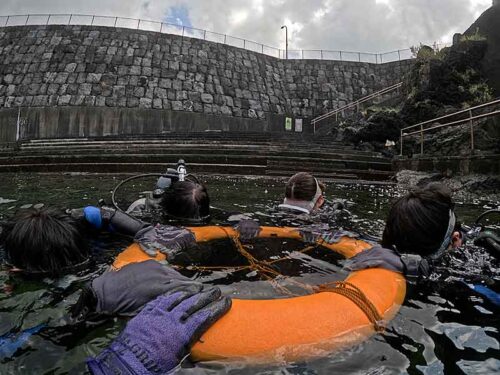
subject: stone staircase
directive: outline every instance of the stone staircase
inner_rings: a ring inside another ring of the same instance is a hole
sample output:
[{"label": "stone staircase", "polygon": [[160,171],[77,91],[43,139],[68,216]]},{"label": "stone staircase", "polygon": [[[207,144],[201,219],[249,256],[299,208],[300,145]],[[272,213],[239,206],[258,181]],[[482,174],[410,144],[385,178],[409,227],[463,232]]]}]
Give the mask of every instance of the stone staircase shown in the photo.
[{"label": "stone staircase", "polygon": [[168,167],[173,167],[179,158],[183,158],[188,164],[189,171],[199,173],[282,176],[287,176],[300,171],[308,171],[322,178],[358,180],[371,180],[384,181],[389,179],[393,174],[390,161],[377,153],[355,150],[350,146],[334,141],[328,137],[315,137],[311,135],[278,133],[243,133],[205,132],[201,133],[169,133],[152,136],[142,136],[65,139],[43,139],[20,142],[15,149],[0,149],[0,172],[18,172],[22,171],[45,172],[145,173],[163,171]]}]

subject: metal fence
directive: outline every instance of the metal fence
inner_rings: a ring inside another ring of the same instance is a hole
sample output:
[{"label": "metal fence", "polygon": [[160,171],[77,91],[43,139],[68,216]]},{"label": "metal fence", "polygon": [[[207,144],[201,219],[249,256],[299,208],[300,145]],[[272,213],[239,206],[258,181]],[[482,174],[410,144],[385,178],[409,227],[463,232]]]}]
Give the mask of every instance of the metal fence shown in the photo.
[{"label": "metal fence", "polygon": [[[150,31],[199,39],[228,45],[244,49],[282,59],[286,58],[286,51],[281,49],[245,39],[211,31],[164,22],[139,19],[133,18],[76,14],[30,14],[28,15],[18,15],[0,16],[0,27],[32,25],[79,25],[116,27]],[[373,63],[378,64],[409,59],[415,57],[411,48],[382,53],[374,53],[326,50],[288,50],[288,59],[309,59],[332,60]]]},{"label": "metal fence", "polygon": [[[477,121],[486,119],[492,117],[496,117],[500,116],[500,99],[496,99],[496,100],[463,110],[417,124],[400,129],[400,156],[403,156],[403,142],[406,137],[418,136],[420,145],[420,154],[424,155],[424,133],[438,129],[442,129],[446,127],[451,127],[455,126],[468,125],[470,132],[470,149],[471,153],[474,153],[475,146],[474,139],[474,127]],[[443,119],[445,123],[443,125]]]},{"label": "metal fence", "polygon": [[325,120],[330,118],[335,117],[335,123],[338,123],[339,115],[342,119],[344,116],[344,112],[349,110],[354,109],[358,112],[360,111],[360,105],[366,102],[371,101],[377,98],[391,93],[398,90],[402,87],[403,83],[399,82],[397,84],[390,86],[378,91],[368,95],[339,108],[333,110],[327,113],[317,117],[311,120],[311,124],[313,125],[313,132],[315,135],[318,128],[318,124]]}]

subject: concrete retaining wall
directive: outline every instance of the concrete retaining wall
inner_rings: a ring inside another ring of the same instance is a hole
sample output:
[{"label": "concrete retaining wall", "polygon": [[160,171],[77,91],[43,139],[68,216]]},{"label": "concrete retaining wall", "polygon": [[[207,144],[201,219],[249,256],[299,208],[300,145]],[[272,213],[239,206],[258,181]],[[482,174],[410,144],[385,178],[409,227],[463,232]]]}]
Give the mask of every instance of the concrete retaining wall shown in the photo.
[{"label": "concrete retaining wall", "polygon": [[[85,108],[137,109],[136,117],[140,123],[150,120],[145,110],[160,110],[215,115],[224,123],[223,117],[269,121],[270,115],[289,115],[302,118],[311,118],[390,85],[399,82],[414,62],[410,60],[381,64],[315,60],[282,60],[254,52],[216,43],[166,34],[136,30],[102,27],[49,25],[45,26],[24,26],[0,28],[0,107],[79,107],[72,116],[89,112]],[[51,123],[52,127],[65,128],[71,125]],[[39,129],[39,136],[54,131]],[[110,113],[133,113],[121,109]],[[236,129],[244,122],[234,121]],[[192,119],[203,119],[199,115]],[[164,126],[156,123],[153,127]]]}]

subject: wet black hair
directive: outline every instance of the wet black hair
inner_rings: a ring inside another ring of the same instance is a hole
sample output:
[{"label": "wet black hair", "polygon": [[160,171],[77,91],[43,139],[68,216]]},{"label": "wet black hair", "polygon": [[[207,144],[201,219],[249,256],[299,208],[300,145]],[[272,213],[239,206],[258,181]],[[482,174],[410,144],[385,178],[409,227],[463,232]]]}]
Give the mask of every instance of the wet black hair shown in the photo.
[{"label": "wet black hair", "polygon": [[403,253],[410,253],[427,256],[437,251],[442,244],[447,231],[450,219],[450,211],[455,207],[451,197],[451,190],[443,184],[432,183],[422,188],[416,188],[397,200],[392,206],[389,212],[382,238],[382,247],[393,248]]},{"label": "wet black hair", "polygon": [[176,181],[166,190],[161,201],[161,206],[167,215],[177,219],[206,220],[210,214],[210,201],[206,187],[202,184],[191,181]]},{"label": "wet black hair", "polygon": [[[285,197],[289,199],[307,201],[311,201],[315,197],[317,189],[316,181],[314,177],[310,174],[305,172],[299,172],[291,177],[288,181],[285,187]],[[323,193],[325,189],[324,184],[318,180],[318,185]]]},{"label": "wet black hair", "polygon": [[3,229],[0,235],[0,243],[3,245],[7,263],[22,270],[26,274],[34,274],[58,276],[68,271],[72,267],[88,260],[89,254],[89,247],[81,228],[79,222],[60,210],[49,208],[34,209],[36,208],[19,210],[14,216],[3,223]]}]

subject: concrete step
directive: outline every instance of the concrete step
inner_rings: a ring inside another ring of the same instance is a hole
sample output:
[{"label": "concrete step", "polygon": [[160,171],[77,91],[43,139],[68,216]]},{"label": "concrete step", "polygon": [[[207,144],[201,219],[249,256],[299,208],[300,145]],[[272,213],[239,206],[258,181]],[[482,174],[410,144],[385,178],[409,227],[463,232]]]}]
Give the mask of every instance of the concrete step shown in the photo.
[{"label": "concrete step", "polygon": [[124,138],[110,137],[75,139],[43,139],[28,141],[18,144],[16,149],[0,150],[0,172],[17,172],[22,171],[45,172],[137,173],[144,172],[158,172],[174,166],[178,158],[184,158],[189,166],[189,170],[195,173],[288,176],[300,171],[309,171],[323,178],[346,180],[388,180],[393,174],[391,170],[391,162],[378,153],[358,150],[325,137],[311,141],[303,135],[286,136],[261,133],[257,134],[210,134],[164,134],[152,136],[129,136]]},{"label": "concrete step", "polygon": [[[119,174],[126,173],[158,173],[165,170],[166,167],[174,167],[174,164],[168,165],[164,163],[150,163],[146,164],[142,163],[65,163],[43,164],[36,163],[34,164],[12,164],[8,165],[0,164],[0,172],[11,172],[15,173],[22,172],[76,172],[99,173],[115,173]],[[216,164],[202,163],[204,164],[191,163],[189,167],[190,173],[221,174],[255,175],[259,176],[266,175],[266,166],[256,165]]]},{"label": "concrete step", "polygon": [[[367,160],[361,160],[360,158],[352,159],[343,156],[329,158],[319,157],[314,159],[292,156],[288,156],[251,155],[205,154],[190,154],[189,157],[184,159],[189,163],[205,163],[244,164],[267,165],[276,169],[293,167],[298,165],[314,167],[316,169],[341,168],[364,169],[390,170],[392,164],[385,162],[381,162],[376,159],[367,158]],[[185,156],[181,154],[175,155],[153,154],[65,154],[56,155],[51,154],[47,155],[39,155],[4,157],[0,157],[0,164],[33,164],[70,163],[92,162],[97,163],[111,163],[115,162],[128,163],[162,163],[166,164],[175,162],[179,158]]]},{"label": "concrete step", "polygon": [[[295,140],[309,143],[317,141],[318,142],[331,141],[333,137],[317,136],[312,134],[298,133],[268,132],[232,132],[214,131],[207,131],[203,132],[166,132],[159,134],[132,134],[116,136],[85,137],[79,138],[70,138],[74,140],[107,140],[118,139],[122,140],[127,139],[131,140],[136,139],[215,139],[235,140],[239,139],[252,140],[250,139],[261,140],[286,141]],[[31,140],[31,142],[35,143],[39,141],[43,141],[43,139],[38,139],[36,140]],[[59,138],[55,138],[52,140],[56,140]]]},{"label": "concrete step", "polygon": [[372,170],[392,172],[392,164],[387,162],[365,161],[352,159],[352,160],[347,159],[343,160],[342,159],[320,160],[301,160],[279,159],[271,159],[267,162],[270,169],[296,169],[299,165],[301,169],[308,169],[319,171],[327,171],[331,169],[351,169]]},{"label": "concrete step", "polygon": [[[269,169],[265,166],[259,165],[251,165],[196,163],[193,163],[188,166],[191,173],[207,174],[273,176],[290,176],[294,174],[299,170],[304,170],[313,173],[317,177],[334,180],[354,180],[377,181],[387,181],[394,175],[390,172],[378,171],[354,170],[345,169],[339,170],[332,169],[327,172],[310,170],[300,168],[291,170],[281,170]],[[119,174],[134,173],[157,173],[164,170],[167,167],[172,167],[176,164],[167,165],[163,163],[68,163],[41,164],[14,164],[6,165],[0,164],[0,172],[8,172],[12,173],[25,172],[36,172],[40,173],[57,172],[107,173],[115,173]]]},{"label": "concrete step", "polygon": [[[354,180],[377,181],[387,181],[392,178],[394,174],[391,172],[380,171],[354,170],[346,169],[338,170],[332,169],[328,171],[319,171],[312,169],[300,169],[313,174],[319,178],[337,180]],[[265,175],[274,176],[291,176],[297,172],[297,169],[289,170],[282,170],[268,169]]]},{"label": "concrete step", "polygon": [[250,140],[184,140],[180,139],[168,140],[153,139],[151,140],[85,140],[81,141],[75,140],[55,141],[33,142],[23,142],[20,147],[28,149],[33,149],[43,147],[54,147],[87,146],[91,145],[96,146],[102,145],[125,146],[154,145],[168,145],[172,144],[185,145],[224,145],[261,146],[265,145],[270,146],[283,147],[291,145],[295,145],[299,147],[316,147],[320,148],[331,147],[336,147],[345,148],[350,146],[337,142],[311,143],[285,142],[275,142],[268,139],[260,141]]},{"label": "concrete step", "polygon": [[228,147],[204,147],[204,146],[188,148],[182,147],[155,147],[113,148],[82,148],[78,147],[57,149],[47,148],[33,150],[25,149],[18,151],[0,152],[0,157],[42,157],[48,155],[60,156],[63,155],[90,155],[94,154],[105,155],[119,155],[123,154],[134,155],[148,155],[155,156],[164,155],[167,157],[189,159],[201,154],[208,155],[236,155],[240,156],[249,155],[256,155],[272,157],[292,157],[316,159],[318,158],[327,159],[352,159],[368,161],[388,162],[388,159],[375,153],[352,150],[330,150],[326,151],[316,150],[292,150],[281,148],[266,148],[258,147],[244,148],[238,147],[234,148]]}]

